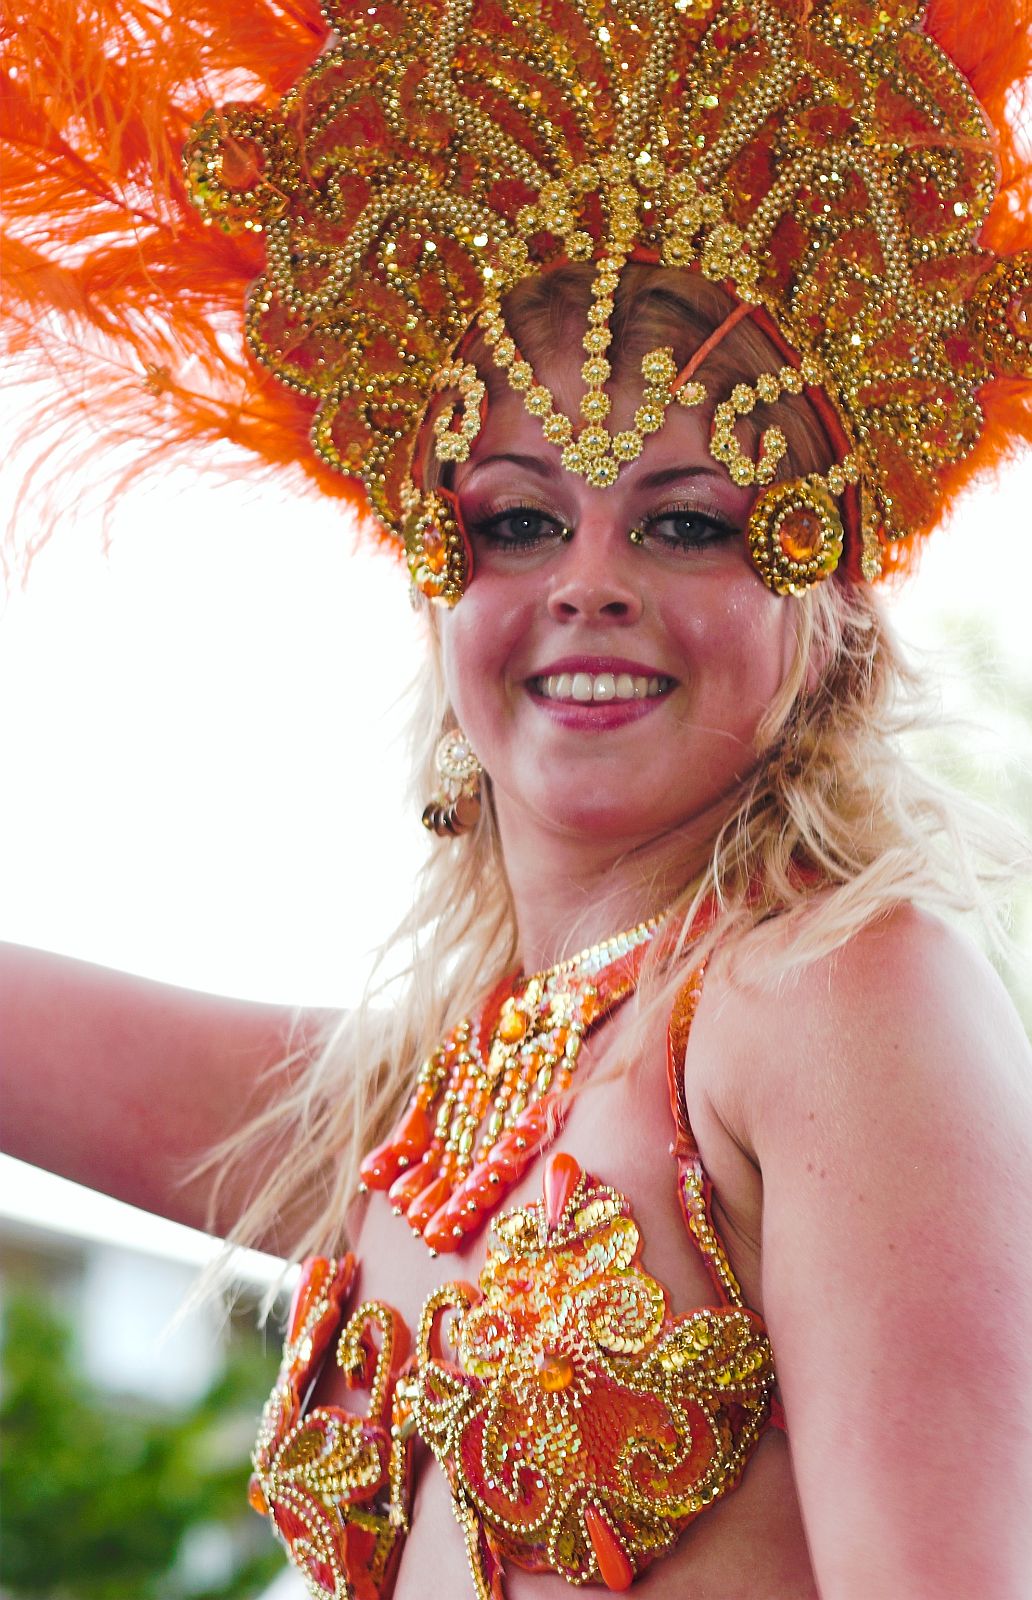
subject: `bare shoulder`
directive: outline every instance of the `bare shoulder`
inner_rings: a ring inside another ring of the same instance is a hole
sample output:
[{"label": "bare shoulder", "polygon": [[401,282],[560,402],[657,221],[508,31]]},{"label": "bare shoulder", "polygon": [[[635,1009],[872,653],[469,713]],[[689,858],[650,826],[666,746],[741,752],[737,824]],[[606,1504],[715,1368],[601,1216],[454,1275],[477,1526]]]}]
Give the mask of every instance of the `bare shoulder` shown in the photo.
[{"label": "bare shoulder", "polygon": [[933,915],[902,905],[864,926],[830,954],[778,974],[778,934],[767,934],[754,963],[747,948],[722,954],[712,963],[698,1020],[699,1055],[720,1064],[707,1077],[722,1120],[762,1166],[764,1148],[792,1137],[803,1119],[863,1117],[865,1125],[894,1117],[897,1138],[912,1115],[925,1127],[959,1117],[971,1135],[990,1136],[1002,1156],[1013,1134],[1032,1137],[1032,1050],[1004,984],[986,959],[968,939]]},{"label": "bare shoulder", "polygon": [[807,1534],[821,1593],[850,1600],[876,1593],[953,1600],[973,1593],[1000,1600],[1025,1592],[1032,1565],[1032,1392],[1026,1371],[1032,1319],[1028,1240],[1032,1232],[1032,1052],[1001,982],[975,949],[936,919],[904,906],[858,931],[831,954],[768,981],[745,961],[719,960],[708,977],[685,1072],[702,1074],[708,1103],[755,1175],[763,1310],[773,1343]]}]

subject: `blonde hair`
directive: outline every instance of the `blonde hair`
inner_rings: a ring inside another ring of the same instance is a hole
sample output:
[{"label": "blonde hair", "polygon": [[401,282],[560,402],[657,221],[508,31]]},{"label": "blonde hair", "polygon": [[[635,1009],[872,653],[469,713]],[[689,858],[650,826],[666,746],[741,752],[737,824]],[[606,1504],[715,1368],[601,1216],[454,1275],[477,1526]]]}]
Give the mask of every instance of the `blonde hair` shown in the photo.
[{"label": "blonde hair", "polygon": [[[682,936],[674,951],[652,949],[620,1048],[624,1061],[659,1008],[669,1009],[691,966],[718,943],[748,953],[752,978],[772,978],[835,950],[872,919],[907,901],[946,913],[975,909],[1002,942],[993,891],[1009,885],[1026,855],[1020,838],[994,815],[916,771],[900,748],[900,734],[923,724],[918,686],[887,624],[880,599],[866,587],[835,577],[795,600],[796,640],[792,667],[756,734],[756,766],[742,783],[701,875],[686,863],[686,888],[670,910]],[[499,975],[517,963],[518,930],[488,786],[481,821],[468,837],[439,843],[416,885],[413,907],[383,951],[360,1008],[342,1017],[313,1052],[302,1047],[296,1081],[254,1121],[211,1153],[203,1169],[215,1174],[214,1215],[223,1181],[248,1169],[266,1175],[230,1234],[234,1243],[262,1243],[276,1228],[281,1248],[293,1256],[341,1249],[362,1156],[391,1130],[421,1061]],[[671,343],[679,363],[721,322],[729,303],[722,290],[692,275],[641,267],[626,275],[614,317],[614,374],[639,369],[641,353]],[[509,323],[531,363],[572,336],[577,346],[588,296],[585,269],[570,268],[522,286],[506,307]],[[442,733],[454,725],[435,649],[414,720],[416,793],[424,799],[435,787],[434,754]],[[763,333],[745,322],[704,366],[707,379],[753,379],[777,360]],[[777,410],[790,444],[790,471],[810,471],[828,464],[828,446],[803,400]],[[708,900],[717,908],[701,943],[689,933]],[[490,384],[499,381],[477,350]],[[302,1218],[286,1240],[290,1217]]]}]

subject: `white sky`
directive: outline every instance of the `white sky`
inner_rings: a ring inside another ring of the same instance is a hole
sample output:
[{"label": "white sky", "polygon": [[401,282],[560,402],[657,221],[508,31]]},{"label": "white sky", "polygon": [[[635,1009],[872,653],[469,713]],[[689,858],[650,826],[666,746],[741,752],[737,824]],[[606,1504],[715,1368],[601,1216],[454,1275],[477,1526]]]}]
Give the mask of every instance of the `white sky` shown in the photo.
[{"label": "white sky", "polygon": [[[0,936],[205,989],[286,1002],[347,1005],[361,989],[368,956],[406,909],[411,877],[427,844],[416,805],[407,803],[401,698],[418,669],[422,651],[401,568],[376,551],[356,552],[337,505],[279,503],[269,492],[247,504],[239,487],[200,485],[137,495],[122,508],[112,549],[105,555],[90,527],[66,527],[37,559],[25,591],[12,595],[0,623],[0,742],[6,775],[0,791]],[[986,618],[987,637],[1031,678],[1032,464],[1030,460],[1000,488],[969,501],[957,525],[934,540],[915,589],[896,605],[904,634],[926,647],[938,644],[937,619],[971,613]],[[20,1211],[68,1213],[70,1197],[0,1167]],[[119,1225],[98,1201],[104,1231]],[[188,1247],[165,1234],[173,1254]]]}]

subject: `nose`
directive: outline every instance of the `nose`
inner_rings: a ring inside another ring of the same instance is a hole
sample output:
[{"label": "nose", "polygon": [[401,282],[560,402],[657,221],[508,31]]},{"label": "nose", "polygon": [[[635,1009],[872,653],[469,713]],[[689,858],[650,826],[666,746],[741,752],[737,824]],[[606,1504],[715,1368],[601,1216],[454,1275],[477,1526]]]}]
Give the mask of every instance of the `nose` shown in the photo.
[{"label": "nose", "polygon": [[595,518],[580,524],[563,550],[560,560],[553,572],[548,598],[549,613],[556,620],[567,622],[577,619],[632,623],[640,619],[643,609],[643,598],[634,559],[636,552],[624,528],[611,525],[601,526]]}]

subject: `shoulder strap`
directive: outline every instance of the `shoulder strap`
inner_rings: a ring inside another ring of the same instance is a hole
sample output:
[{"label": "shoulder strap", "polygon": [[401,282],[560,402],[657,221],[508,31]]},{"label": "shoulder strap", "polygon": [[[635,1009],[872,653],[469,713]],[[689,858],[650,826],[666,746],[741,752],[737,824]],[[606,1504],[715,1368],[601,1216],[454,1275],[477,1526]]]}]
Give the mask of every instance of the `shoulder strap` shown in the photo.
[{"label": "shoulder strap", "polygon": [[[704,961],[690,975],[677,994],[668,1026],[667,1041],[667,1076],[674,1135],[671,1152],[676,1162],[679,1200],[689,1234],[702,1256],[718,1294],[724,1304],[745,1309],[742,1292],[712,1218],[712,1185],[704,1169],[688,1115],[684,1089],[684,1063],[692,1023],[701,997],[705,965]],[[770,1423],[783,1432],[786,1427],[781,1401],[775,1395],[771,1402]]]},{"label": "shoulder strap", "polygon": [[675,1136],[671,1151],[677,1164],[679,1200],[689,1233],[700,1252],[723,1303],[743,1308],[742,1292],[712,1221],[712,1185],[704,1169],[688,1116],[684,1092],[684,1062],[691,1026],[701,995],[705,966],[703,962],[688,978],[676,997],[667,1032],[667,1063],[668,1085]]}]

